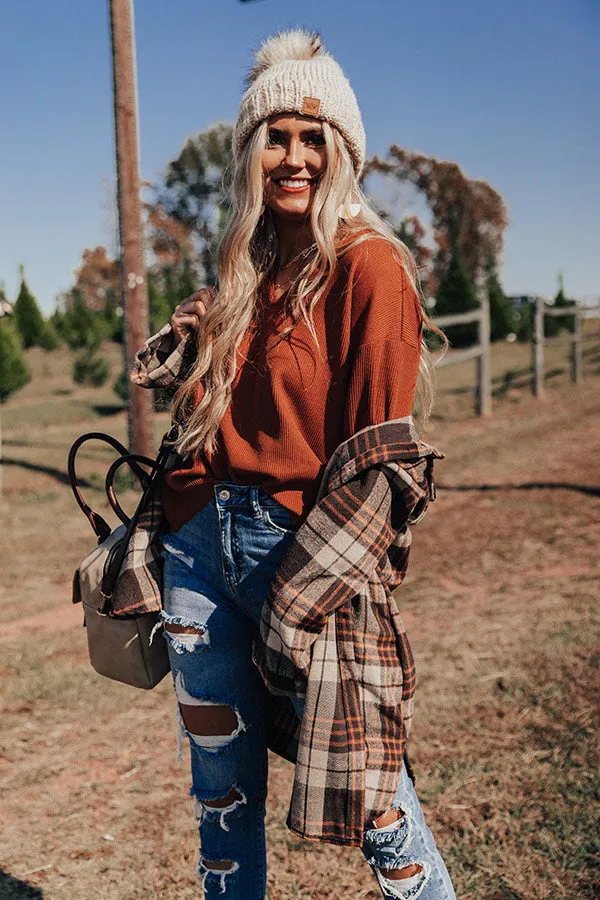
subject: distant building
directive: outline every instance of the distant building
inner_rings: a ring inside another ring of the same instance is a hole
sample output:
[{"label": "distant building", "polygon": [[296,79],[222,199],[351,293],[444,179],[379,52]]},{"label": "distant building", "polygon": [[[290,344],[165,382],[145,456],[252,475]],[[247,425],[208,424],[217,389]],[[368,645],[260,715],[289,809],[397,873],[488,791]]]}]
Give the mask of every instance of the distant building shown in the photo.
[{"label": "distant building", "polygon": [[12,314],[13,310],[12,306],[9,302],[4,299],[0,299],[0,317]]},{"label": "distant building", "polygon": [[[600,296],[596,295],[585,295],[578,298],[569,298],[569,301],[577,304],[584,310],[594,311],[595,310],[600,311]],[[521,309],[529,304],[533,304],[539,295],[509,295],[508,298],[514,309]],[[545,303],[551,307],[554,303],[554,297],[544,296]]]},{"label": "distant building", "polygon": [[[531,304],[535,303],[538,295],[508,295],[508,299],[515,310],[519,310]],[[546,303],[550,303],[552,298],[545,297]]]}]

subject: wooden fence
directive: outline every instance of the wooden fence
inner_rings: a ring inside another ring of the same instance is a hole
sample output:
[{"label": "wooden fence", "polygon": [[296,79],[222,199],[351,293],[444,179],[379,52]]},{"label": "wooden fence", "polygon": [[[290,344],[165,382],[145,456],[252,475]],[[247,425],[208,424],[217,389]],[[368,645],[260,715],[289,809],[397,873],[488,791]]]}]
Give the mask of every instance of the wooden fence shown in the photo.
[{"label": "wooden fence", "polygon": [[483,296],[479,308],[470,312],[432,318],[432,322],[442,330],[450,326],[475,322],[478,324],[478,339],[477,343],[467,348],[455,351],[436,360],[436,367],[443,367],[473,359],[477,360],[476,380],[477,402],[477,410],[480,416],[489,416],[492,412],[492,390],[490,325],[489,304],[486,296]]},{"label": "wooden fence", "polygon": [[[534,307],[532,338],[532,390],[535,396],[541,399],[544,395],[544,346],[557,344],[570,345],[571,353],[571,380],[577,384],[582,376],[582,342],[592,339],[600,339],[600,331],[582,333],[582,321],[588,319],[600,319],[600,309],[585,309],[576,304],[557,308],[547,305],[544,297],[533,297],[530,301]],[[435,367],[439,368],[473,359],[477,361],[476,383],[477,409],[480,416],[490,416],[492,411],[492,377],[489,302],[482,291],[482,302],[478,309],[465,313],[431,318],[432,322],[442,330],[452,326],[476,322],[478,326],[478,343],[466,348],[454,351],[435,360]],[[559,318],[571,316],[574,320],[573,332],[566,336],[549,337],[545,335],[544,322],[546,317]]]},{"label": "wooden fence", "polygon": [[[544,350],[546,345],[570,345],[571,355],[571,379],[573,383],[578,383],[582,376],[582,341],[600,337],[600,331],[582,335],[582,320],[600,318],[600,311],[583,309],[576,304],[556,308],[547,306],[543,297],[536,297],[532,343],[532,367],[533,371],[532,388],[536,397],[542,398],[545,392],[544,379],[545,372],[544,359]],[[574,321],[574,326],[572,334],[566,336],[546,337],[545,333],[544,324],[546,317],[557,318],[572,317]]]}]

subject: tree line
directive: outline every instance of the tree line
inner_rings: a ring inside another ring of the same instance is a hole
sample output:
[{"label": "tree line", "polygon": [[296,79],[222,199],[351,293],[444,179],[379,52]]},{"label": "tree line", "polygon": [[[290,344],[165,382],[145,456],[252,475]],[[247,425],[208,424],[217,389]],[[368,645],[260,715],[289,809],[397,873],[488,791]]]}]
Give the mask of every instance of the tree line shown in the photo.
[{"label": "tree line", "polygon": [[[499,341],[511,335],[524,342],[531,339],[532,321],[529,306],[515,309],[504,293],[498,271],[508,217],[505,200],[487,181],[469,179],[458,164],[415,153],[392,144],[384,160],[375,154],[366,164],[362,178],[363,190],[413,253],[432,318],[476,309],[483,290],[489,298],[492,341]],[[229,195],[233,168],[231,124],[219,123],[187,140],[178,155],[168,163],[162,178],[151,187],[151,199],[145,203],[146,240],[150,325],[152,334],[168,321],[177,304],[200,287],[216,283],[216,250],[230,214]],[[57,298],[56,308],[48,318],[44,318],[22,272],[12,317],[0,316],[0,399],[4,399],[28,381],[28,367],[21,350],[36,346],[50,352],[63,343],[76,352],[72,373],[77,384],[103,385],[111,375],[108,363],[98,352],[104,341],[123,341],[123,312],[120,305],[120,274],[118,261],[111,258],[105,246],[85,250],[71,287]],[[433,248],[427,242],[427,229],[416,215],[392,222],[392,214],[369,194],[369,177],[374,173],[405,185],[413,185],[425,201],[430,212]],[[476,341],[476,325],[468,324],[446,329],[452,346],[466,346]],[[569,325],[562,318],[547,321],[547,334]],[[124,372],[113,384],[118,395],[125,397]],[[561,283],[554,303],[569,303]],[[0,287],[0,305],[6,298]]]}]

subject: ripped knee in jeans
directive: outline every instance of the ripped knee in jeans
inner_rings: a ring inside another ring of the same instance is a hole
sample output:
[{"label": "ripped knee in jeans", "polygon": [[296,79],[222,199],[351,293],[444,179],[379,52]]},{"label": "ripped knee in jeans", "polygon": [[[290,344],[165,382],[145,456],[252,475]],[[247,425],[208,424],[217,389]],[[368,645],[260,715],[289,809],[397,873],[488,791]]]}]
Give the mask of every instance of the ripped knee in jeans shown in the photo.
[{"label": "ripped knee in jeans", "polygon": [[227,705],[212,699],[195,697],[186,690],[182,673],[178,672],[175,678],[175,691],[178,703],[178,712],[180,728],[186,732],[196,750],[211,753],[216,753],[228,746],[246,727],[238,712]]}]

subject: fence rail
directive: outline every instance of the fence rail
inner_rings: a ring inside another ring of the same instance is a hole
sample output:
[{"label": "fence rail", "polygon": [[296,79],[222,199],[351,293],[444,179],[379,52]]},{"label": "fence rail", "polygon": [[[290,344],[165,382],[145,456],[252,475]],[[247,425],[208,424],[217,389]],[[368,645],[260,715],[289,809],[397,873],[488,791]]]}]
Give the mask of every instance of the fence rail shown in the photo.
[{"label": "fence rail", "polygon": [[[532,340],[532,358],[533,374],[532,385],[535,396],[541,399],[545,394],[544,377],[544,351],[545,345],[551,345],[556,343],[571,344],[571,381],[578,384],[582,376],[582,341],[591,339],[591,335],[582,335],[582,321],[600,318],[600,310],[584,310],[576,304],[564,307],[554,308],[547,307],[543,297],[535,297],[535,307],[534,326]],[[555,338],[546,338],[544,328],[545,317],[557,318],[572,317],[574,321],[573,331],[571,336]]]},{"label": "fence rail", "polygon": [[433,318],[432,320],[437,327],[444,328],[462,324],[477,323],[478,327],[478,342],[472,346],[443,356],[436,361],[435,365],[440,368],[470,360],[475,358],[477,366],[476,380],[477,400],[477,410],[480,416],[486,417],[491,415],[492,411],[491,347],[491,332],[489,308],[489,303],[486,292],[481,291],[480,295],[481,299],[479,308],[467,312]]},{"label": "fence rail", "polygon": [[[532,374],[531,384],[533,393],[539,398],[544,397],[544,355],[545,346],[560,345],[569,345],[571,349],[571,380],[577,384],[582,376],[582,342],[600,338],[600,331],[582,334],[582,324],[583,320],[600,319],[600,309],[584,309],[576,304],[555,308],[547,306],[544,297],[532,297],[530,301],[534,308],[532,339],[532,364],[529,370]],[[475,345],[438,356],[434,361],[435,368],[442,368],[474,359],[477,363],[476,384],[478,413],[483,417],[492,413],[492,389],[490,323],[489,305],[485,291],[480,291],[481,300],[479,308],[463,313],[432,318],[432,322],[441,329],[468,323],[478,323],[478,341]],[[555,318],[573,317],[574,324],[572,334],[567,336],[549,337],[545,335],[544,322],[546,317]]]}]

